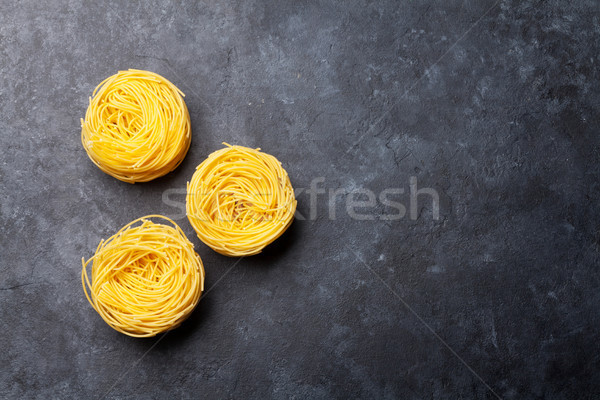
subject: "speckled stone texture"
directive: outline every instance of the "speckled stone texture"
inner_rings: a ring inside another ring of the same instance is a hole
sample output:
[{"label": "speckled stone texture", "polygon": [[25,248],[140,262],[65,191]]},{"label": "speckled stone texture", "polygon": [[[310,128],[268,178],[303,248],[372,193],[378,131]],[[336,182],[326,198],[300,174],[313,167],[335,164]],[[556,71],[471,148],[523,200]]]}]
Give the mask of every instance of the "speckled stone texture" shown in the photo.
[{"label": "speckled stone texture", "polygon": [[[190,2],[117,2],[7,1],[0,2],[0,246],[0,399],[292,398],[437,399],[600,399],[600,214],[598,210],[600,167],[600,5],[599,1],[350,1]],[[98,243],[129,221],[152,212],[175,217],[205,262],[209,290],[188,321],[163,337],[140,340],[110,330],[86,301],[80,283],[81,258],[91,256]],[[80,124],[93,88],[107,76],[131,67],[151,70],[168,78],[185,92],[193,127],[193,144],[182,166],[152,183],[128,185],[104,174],[89,161],[80,143]],[[181,210],[186,184],[198,163],[224,142],[261,148],[281,159],[297,191],[299,217],[287,233],[260,255],[239,260],[219,256],[199,241]],[[410,177],[439,194],[439,218],[435,218],[432,195],[419,194],[415,219],[410,217]],[[367,188],[377,197],[373,206],[357,208],[363,220],[346,211],[347,200],[368,200]],[[407,210],[402,218],[382,219],[403,209],[379,201],[382,191],[401,188],[389,197]],[[328,193],[310,194],[311,181]],[[328,190],[340,190],[331,202]]]}]

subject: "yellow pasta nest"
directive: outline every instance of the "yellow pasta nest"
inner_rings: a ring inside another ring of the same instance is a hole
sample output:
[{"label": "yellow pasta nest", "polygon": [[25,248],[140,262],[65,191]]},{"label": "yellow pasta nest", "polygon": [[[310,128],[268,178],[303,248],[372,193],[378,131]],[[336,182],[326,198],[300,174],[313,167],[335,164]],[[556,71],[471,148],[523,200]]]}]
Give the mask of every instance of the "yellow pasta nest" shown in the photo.
[{"label": "yellow pasta nest", "polygon": [[[120,332],[133,337],[150,337],[178,326],[187,318],[197,304],[204,288],[204,268],[201,260],[194,250],[193,245],[176,223],[166,217],[158,215],[151,215],[134,220],[125,226],[106,241],[101,241],[94,256],[86,261],[82,259],[82,283],[87,299],[108,325]],[[165,220],[172,225],[154,223],[149,219],[160,219]],[[91,264],[91,282],[87,272],[88,264]]]},{"label": "yellow pasta nest", "polygon": [[228,256],[246,256],[260,253],[262,249],[280,236],[290,225],[293,219],[297,204],[292,186],[287,173],[276,158],[257,149],[229,145],[224,143],[227,147],[210,154],[208,158],[198,166],[187,188],[186,206],[188,218],[200,239],[215,251]]},{"label": "yellow pasta nest", "polygon": [[95,89],[85,116],[81,121],[82,129],[81,137],[82,143],[90,159],[104,172],[122,181],[132,183],[149,181],[164,175],[173,170],[181,163],[189,148],[191,140],[191,125],[188,110],[183,99],[184,94],[173,84],[159,75],[148,71],[130,69],[126,71],[121,71],[100,83]]}]

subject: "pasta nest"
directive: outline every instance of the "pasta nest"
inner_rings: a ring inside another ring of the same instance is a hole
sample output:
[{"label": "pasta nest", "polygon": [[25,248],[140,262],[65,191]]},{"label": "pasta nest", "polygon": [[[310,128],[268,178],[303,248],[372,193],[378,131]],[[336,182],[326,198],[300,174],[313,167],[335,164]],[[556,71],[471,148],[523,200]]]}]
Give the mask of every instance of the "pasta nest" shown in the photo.
[{"label": "pasta nest", "polygon": [[186,209],[189,221],[202,241],[214,250],[226,256],[247,256],[260,253],[262,249],[280,236],[292,223],[297,204],[292,186],[287,173],[275,157],[255,149],[239,146],[232,146],[224,143],[227,147],[212,153],[199,165],[187,186]]},{"label": "pasta nest", "polygon": [[127,71],[121,71],[100,83],[95,89],[89,103],[85,116],[81,121],[82,128],[81,137],[82,143],[90,159],[104,172],[122,181],[132,183],[149,181],[164,175],[173,170],[180,164],[189,149],[191,141],[191,126],[189,113],[183,98],[184,94],[172,83],[160,75],[147,71],[131,69]]},{"label": "pasta nest", "polygon": [[[194,247],[177,224],[167,217],[156,215],[150,215],[132,221],[107,240],[100,242],[94,256],[86,261],[82,258],[82,283],[85,294],[90,303],[108,325],[120,332],[133,337],[150,337],[178,326],[186,319],[198,303],[204,287],[205,274],[202,261],[195,251]],[[151,219],[165,219],[170,225],[155,223]],[[91,263],[91,280],[87,272],[87,268]]]}]

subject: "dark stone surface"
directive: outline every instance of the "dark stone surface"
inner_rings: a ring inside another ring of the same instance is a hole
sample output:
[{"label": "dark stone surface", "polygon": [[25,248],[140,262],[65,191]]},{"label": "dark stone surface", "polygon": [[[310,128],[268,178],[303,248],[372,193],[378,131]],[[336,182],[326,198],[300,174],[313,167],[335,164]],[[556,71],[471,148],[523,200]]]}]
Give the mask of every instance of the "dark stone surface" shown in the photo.
[{"label": "dark stone surface", "polygon": [[[0,282],[0,398],[350,398],[455,399],[460,398],[573,399],[600,398],[599,184],[600,8],[598,1],[446,1],[247,2],[236,4],[150,2],[145,4],[43,1],[1,2],[0,7]],[[336,219],[330,218],[328,194],[318,194],[312,218],[308,192],[298,193],[300,220],[263,254],[239,261],[218,255],[200,242],[176,205],[195,167],[223,142],[259,147],[281,159],[296,188],[309,188],[314,178],[325,178],[319,187],[354,192],[366,188],[378,195],[386,188],[405,189],[397,198],[408,210],[402,219],[381,220],[395,210],[379,202],[363,212],[372,219],[356,220],[344,209],[348,195],[335,196]],[[205,262],[209,292],[185,325],[161,338],[135,340],[111,330],[85,301],[80,283],[80,259],[91,255],[99,242],[133,219],[153,212],[175,216]],[[80,122],[93,88],[105,77],[130,67],[152,70],[170,79],[184,91],[193,122],[193,144],[184,163],[174,172],[149,184],[126,185],[104,174],[89,161],[80,144]],[[440,218],[435,220],[430,196],[420,195],[416,221],[410,218],[409,178],[440,193]]]}]

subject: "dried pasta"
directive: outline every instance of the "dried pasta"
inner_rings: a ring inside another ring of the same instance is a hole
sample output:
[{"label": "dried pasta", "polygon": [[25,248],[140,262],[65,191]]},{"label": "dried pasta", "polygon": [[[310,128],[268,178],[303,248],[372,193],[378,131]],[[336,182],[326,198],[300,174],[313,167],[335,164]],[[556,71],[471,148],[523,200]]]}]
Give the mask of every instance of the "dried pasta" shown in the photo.
[{"label": "dried pasta", "polygon": [[104,172],[122,181],[132,183],[149,181],[164,175],[176,168],[184,158],[190,146],[191,140],[191,126],[189,113],[183,98],[184,94],[172,83],[160,75],[147,71],[131,69],[127,71],[121,71],[100,83],[95,89],[90,99],[85,118],[81,120],[82,131],[81,136],[82,143],[90,159]]},{"label": "dried pasta", "polygon": [[[150,337],[178,326],[187,318],[197,304],[204,288],[204,279],[205,275],[202,261],[195,251],[194,247],[177,224],[167,217],[156,215],[150,215],[132,221],[107,240],[100,242],[94,256],[86,261],[82,258],[82,285],[87,299],[108,325],[120,332],[133,337]],[[152,219],[164,220],[171,225],[155,223]],[[91,278],[87,271],[91,263]]]},{"label": "dried pasta", "polygon": [[187,186],[186,209],[189,220],[201,240],[215,251],[228,256],[247,256],[260,253],[262,249],[280,236],[292,224],[297,202],[287,173],[275,157],[255,149],[239,146],[232,146],[225,143],[226,147],[213,153],[199,165]]}]

